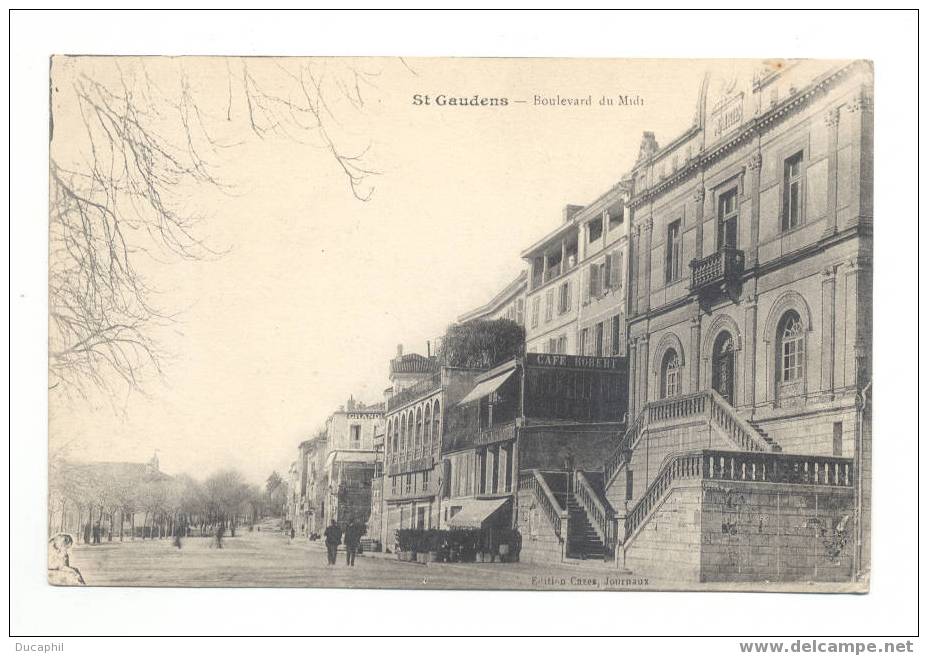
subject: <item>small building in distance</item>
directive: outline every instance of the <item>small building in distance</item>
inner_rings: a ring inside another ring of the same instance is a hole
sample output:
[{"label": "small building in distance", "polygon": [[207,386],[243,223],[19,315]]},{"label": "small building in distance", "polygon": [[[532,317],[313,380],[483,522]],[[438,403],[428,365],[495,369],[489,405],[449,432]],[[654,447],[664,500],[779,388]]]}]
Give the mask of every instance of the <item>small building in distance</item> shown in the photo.
[{"label": "small building in distance", "polygon": [[[324,510],[326,525],[334,520],[343,527],[351,521],[367,525],[371,510],[371,486],[375,472],[377,456],[374,446],[374,435],[382,430],[384,411],[383,404],[366,405],[352,398],[328,418],[326,425],[327,449],[324,470],[327,481]],[[314,527],[317,533],[321,533],[325,526],[316,520]]]}]

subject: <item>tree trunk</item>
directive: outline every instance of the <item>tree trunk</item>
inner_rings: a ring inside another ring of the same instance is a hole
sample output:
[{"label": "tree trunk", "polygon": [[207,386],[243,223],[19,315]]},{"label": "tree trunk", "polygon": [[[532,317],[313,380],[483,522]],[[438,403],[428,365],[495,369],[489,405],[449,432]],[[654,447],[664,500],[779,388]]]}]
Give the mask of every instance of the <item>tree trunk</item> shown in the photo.
[{"label": "tree trunk", "polygon": [[83,514],[81,506],[78,506],[77,520],[77,533],[76,542],[82,541],[83,537]]},{"label": "tree trunk", "polygon": [[119,541],[123,543],[124,534],[125,514],[123,509],[120,509],[119,512],[120,519],[119,536]]},{"label": "tree trunk", "polygon": [[62,500],[61,507],[61,516],[59,524],[59,532],[64,532],[65,528],[66,520],[67,500]]},{"label": "tree trunk", "polygon": [[146,511],[145,512],[143,520],[142,537],[143,541],[145,538],[145,534],[148,524],[148,519],[149,513],[150,512]]},{"label": "tree trunk", "polygon": [[131,515],[130,520],[131,540],[134,541],[135,539],[135,512],[134,509]]}]

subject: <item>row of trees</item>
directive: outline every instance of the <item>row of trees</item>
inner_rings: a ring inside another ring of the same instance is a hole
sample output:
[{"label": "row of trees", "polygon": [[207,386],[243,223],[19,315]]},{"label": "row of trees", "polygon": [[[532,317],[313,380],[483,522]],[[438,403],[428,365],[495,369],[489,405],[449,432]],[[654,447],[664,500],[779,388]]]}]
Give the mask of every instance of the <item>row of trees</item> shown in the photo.
[{"label": "row of trees", "polygon": [[238,525],[252,525],[259,519],[279,512],[280,503],[274,501],[281,493],[272,494],[270,488],[248,484],[241,473],[233,469],[218,471],[201,482],[186,474],[168,476],[150,465],[131,463],[78,463],[53,458],[49,471],[48,535],[63,532],[72,533],[77,541],[88,541],[96,530],[103,541],[124,540],[127,533],[130,538],[159,538],[190,530],[204,535],[220,526],[233,534]]}]

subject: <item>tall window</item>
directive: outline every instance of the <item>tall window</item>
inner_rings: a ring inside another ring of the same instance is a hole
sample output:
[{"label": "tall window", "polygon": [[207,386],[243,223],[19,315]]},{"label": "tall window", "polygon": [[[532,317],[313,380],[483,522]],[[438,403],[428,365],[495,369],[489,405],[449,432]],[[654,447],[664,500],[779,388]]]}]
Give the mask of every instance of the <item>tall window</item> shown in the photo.
[{"label": "tall window", "polygon": [[426,404],[424,414],[423,425],[424,443],[430,446],[432,442],[432,429],[430,416],[431,414],[431,404]]},{"label": "tall window", "polygon": [[611,282],[610,284],[611,288],[617,290],[621,288],[622,284],[622,269],[623,255],[622,251],[614,251],[612,255],[611,272]]},{"label": "tall window", "polygon": [[549,322],[553,319],[554,299],[554,289],[548,289],[546,293],[545,322]]},{"label": "tall window", "polygon": [[622,335],[621,330],[621,315],[617,314],[611,319],[611,327],[612,337],[611,341],[612,347],[612,355],[621,355],[621,339]]},{"label": "tall window", "polygon": [[579,355],[588,355],[589,332],[588,328],[584,328],[580,331],[579,340],[580,340],[578,352]]},{"label": "tall window", "polygon": [[433,441],[440,439],[440,405],[438,401],[433,404],[432,421],[432,430],[431,432]]},{"label": "tall window", "polygon": [[802,164],[802,151],[785,160],[784,165],[784,209],[782,219],[782,228],[784,232],[799,225],[801,220],[801,186]]},{"label": "tall window", "polygon": [[719,196],[718,212],[719,216],[718,247],[720,251],[723,248],[737,248],[737,231],[738,205],[737,188],[733,188]]},{"label": "tall window", "polygon": [[539,323],[540,313],[540,306],[541,296],[536,296],[532,299],[531,320],[531,325],[533,328],[537,327]]},{"label": "tall window", "polygon": [[602,215],[598,218],[587,223],[588,243],[591,243],[597,240],[602,236],[603,226]]},{"label": "tall window", "polygon": [[415,442],[415,446],[417,450],[422,446],[423,429],[423,425],[421,409],[416,410],[416,425]]},{"label": "tall window", "polygon": [[558,310],[558,314],[563,314],[570,310],[571,304],[571,291],[570,282],[568,281],[562,284],[559,289]]},{"label": "tall window", "polygon": [[679,357],[675,349],[668,349],[665,353],[663,357],[661,369],[661,398],[670,398],[680,394],[680,370]]},{"label": "tall window", "polygon": [[359,449],[361,446],[361,426],[357,424],[353,424],[350,428],[351,436],[351,448],[355,449]]},{"label": "tall window", "polygon": [[594,355],[600,357],[604,355],[603,349],[604,343],[604,322],[599,322],[594,327]]},{"label": "tall window", "polygon": [[682,274],[682,250],[681,221],[677,220],[669,224],[667,228],[666,256],[665,279],[665,283],[670,283],[679,279]]},{"label": "tall window", "polygon": [[786,385],[799,383],[803,378],[804,371],[803,367],[804,355],[804,327],[800,318],[795,312],[791,311],[785,314],[780,323],[779,338],[779,382]]},{"label": "tall window", "polygon": [[554,338],[549,338],[548,343],[548,348],[547,353],[557,353],[557,340]]},{"label": "tall window", "polygon": [[524,321],[524,299],[518,298],[516,304],[516,319],[515,319],[518,324],[523,325]]},{"label": "tall window", "polygon": [[557,341],[557,348],[556,353],[561,354],[567,354],[567,335],[561,335]]},{"label": "tall window", "polygon": [[594,264],[589,267],[590,288],[589,289],[591,298],[597,298],[601,295],[602,285],[602,272],[601,265]]}]

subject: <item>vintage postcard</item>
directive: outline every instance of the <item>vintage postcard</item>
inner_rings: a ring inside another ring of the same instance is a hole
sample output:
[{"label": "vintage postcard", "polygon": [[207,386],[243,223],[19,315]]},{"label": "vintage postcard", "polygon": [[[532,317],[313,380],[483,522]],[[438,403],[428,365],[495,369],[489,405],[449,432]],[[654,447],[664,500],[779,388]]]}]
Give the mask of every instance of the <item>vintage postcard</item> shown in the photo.
[{"label": "vintage postcard", "polygon": [[869,61],[61,56],[51,57],[49,88],[49,401],[48,580],[52,585],[587,590],[710,590],[867,592],[870,572],[873,154],[874,69]]}]

